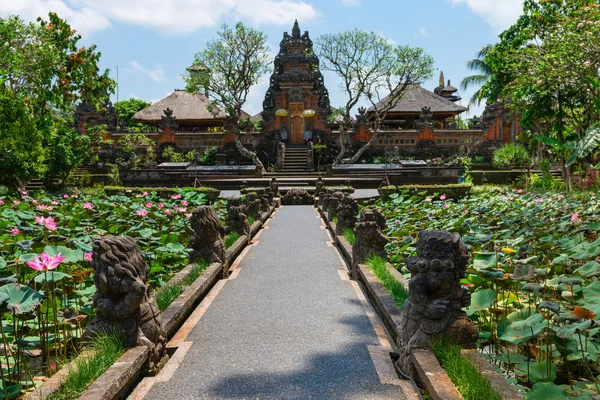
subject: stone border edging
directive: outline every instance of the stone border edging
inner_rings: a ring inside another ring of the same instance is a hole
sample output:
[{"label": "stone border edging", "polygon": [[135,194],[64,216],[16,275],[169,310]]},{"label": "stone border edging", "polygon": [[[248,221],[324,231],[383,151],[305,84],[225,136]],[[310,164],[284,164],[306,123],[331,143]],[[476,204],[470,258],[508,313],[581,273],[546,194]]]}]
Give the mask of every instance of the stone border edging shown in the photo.
[{"label": "stone border edging", "polygon": [[499,373],[495,369],[476,349],[462,349],[460,354],[464,357],[474,366],[479,369],[480,373],[490,384],[493,390],[501,396],[503,400],[523,400],[524,396]]},{"label": "stone border edging", "polygon": [[423,383],[433,400],[462,400],[463,398],[455,385],[454,385],[434,354],[430,350],[416,349],[412,351],[411,356],[421,382]]},{"label": "stone border edging", "polygon": [[141,374],[142,368],[149,356],[149,351],[147,347],[143,346],[139,346],[134,348],[129,349],[91,385],[88,388],[79,398],[79,400],[110,400],[118,398],[127,393],[127,391],[137,380]]},{"label": "stone border edging", "polygon": [[[144,346],[129,349],[111,366],[79,397],[86,400],[105,399],[110,400],[118,398],[120,394],[125,393],[131,388],[141,375],[142,368],[147,359],[148,351]],[[205,296],[219,279],[223,277],[224,272],[222,263],[212,263],[207,268],[191,285],[160,314],[165,329],[169,338],[173,337],[176,332],[193,310],[197,302]],[[59,372],[44,382],[34,391],[26,394],[25,399],[30,400],[44,399],[58,390],[69,370],[69,366],[74,367],[79,357],[87,357],[90,352],[84,352],[62,368]],[[255,221],[251,227],[250,239],[244,234],[227,250],[227,269],[250,242],[251,238],[259,232],[265,222],[273,213],[277,207],[271,206],[268,211],[262,213],[260,220]],[[181,282],[195,265],[189,264],[168,281],[167,286]],[[144,355],[140,356],[141,348],[145,349]],[[129,379],[116,379],[120,377],[129,377]],[[143,361],[139,362],[139,357],[143,357]]]}]

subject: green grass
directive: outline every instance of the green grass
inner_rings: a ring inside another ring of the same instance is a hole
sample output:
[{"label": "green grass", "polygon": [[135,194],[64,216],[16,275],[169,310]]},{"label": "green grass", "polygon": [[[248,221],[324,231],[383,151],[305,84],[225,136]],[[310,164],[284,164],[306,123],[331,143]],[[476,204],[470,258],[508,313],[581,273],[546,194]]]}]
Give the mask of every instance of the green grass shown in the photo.
[{"label": "green grass", "polygon": [[225,246],[226,248],[230,248],[240,237],[240,236],[237,232],[233,232],[226,236],[225,235],[224,243],[225,241]]},{"label": "green grass", "polygon": [[332,220],[337,226],[338,223],[338,217],[336,216],[334,216]]},{"label": "green grass", "polygon": [[353,229],[349,228],[344,228],[343,233],[343,235],[349,243],[351,245],[353,245],[355,243],[356,239]]},{"label": "green grass", "polygon": [[251,226],[252,226],[256,220],[254,217],[250,216],[247,217],[250,227]]},{"label": "green grass", "polygon": [[392,297],[394,301],[399,308],[403,307],[404,303],[408,296],[408,292],[403,285],[394,278],[387,269],[386,266],[387,261],[377,256],[370,256],[367,261],[367,264],[376,276],[381,282],[384,287]]},{"label": "green grass", "polygon": [[97,337],[91,346],[91,356],[77,360],[74,368],[69,367],[68,373],[64,380],[63,384],[58,391],[46,398],[50,400],[76,399],[117,360],[123,354],[124,350],[119,334],[102,334]]},{"label": "green grass", "polygon": [[503,400],[501,396],[493,390],[490,384],[481,374],[478,368],[474,366],[465,358],[461,356],[461,346],[441,340],[436,340],[432,345],[432,349],[437,358],[454,384],[458,389],[465,400],[477,400],[481,399],[492,400]]},{"label": "green grass", "polygon": [[165,310],[175,299],[181,295],[186,287],[191,285],[206,269],[209,265],[209,263],[205,261],[201,261],[196,263],[187,275],[183,278],[182,282],[178,284],[168,285],[168,284],[160,288],[154,293],[154,297],[161,312]]}]

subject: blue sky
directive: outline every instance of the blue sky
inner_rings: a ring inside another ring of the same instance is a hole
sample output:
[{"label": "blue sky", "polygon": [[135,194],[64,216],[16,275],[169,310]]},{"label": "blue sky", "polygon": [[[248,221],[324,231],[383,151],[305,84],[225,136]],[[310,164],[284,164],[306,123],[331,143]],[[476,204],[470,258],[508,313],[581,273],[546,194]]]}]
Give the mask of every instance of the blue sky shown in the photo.
[{"label": "blue sky", "polygon": [[[313,39],[324,33],[331,33],[356,28],[380,33],[394,43],[423,47],[435,59],[436,77],[423,85],[431,90],[437,85],[440,69],[456,88],[462,79],[469,74],[466,64],[484,44],[497,42],[497,34],[512,24],[520,15],[522,0],[229,0],[0,0],[0,15],[16,14],[27,20],[33,20],[51,10],[68,20],[83,36],[83,45],[96,44],[102,54],[101,67],[109,69],[116,80],[116,66],[119,66],[119,99],[135,97],[150,101],[157,101],[176,89],[183,89],[184,85],[179,75],[191,64],[195,53],[202,50],[206,42],[215,37],[221,24],[240,21],[266,32],[273,54],[276,54],[284,31],[291,32],[294,19],[298,19],[302,31],[308,30]],[[245,110],[252,114],[259,112],[268,83],[268,75],[252,91]],[[332,105],[339,106],[345,103],[334,76],[325,73],[325,81],[330,93]],[[473,93],[461,91],[464,106]],[[481,110],[476,108],[471,114],[480,114]]]}]

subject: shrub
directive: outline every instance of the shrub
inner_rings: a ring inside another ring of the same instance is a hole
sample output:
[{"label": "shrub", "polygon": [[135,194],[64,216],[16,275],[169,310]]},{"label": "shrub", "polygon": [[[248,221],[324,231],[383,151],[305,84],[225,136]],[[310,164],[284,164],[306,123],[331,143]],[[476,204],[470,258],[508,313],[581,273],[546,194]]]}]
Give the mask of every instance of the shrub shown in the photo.
[{"label": "shrub", "polygon": [[218,147],[212,146],[214,147],[209,147],[205,149],[204,154],[200,157],[199,162],[202,165],[206,166],[210,166],[215,165],[216,161],[216,156],[218,152]]},{"label": "shrub", "polygon": [[170,162],[184,162],[185,160],[184,155],[180,153],[176,152],[176,150],[171,146],[166,146],[163,150],[162,154],[162,158]]},{"label": "shrub", "polygon": [[523,145],[516,143],[512,143],[505,145],[495,151],[493,157],[493,163],[496,167],[505,169],[518,168],[525,168],[530,162],[530,155],[527,149]]}]

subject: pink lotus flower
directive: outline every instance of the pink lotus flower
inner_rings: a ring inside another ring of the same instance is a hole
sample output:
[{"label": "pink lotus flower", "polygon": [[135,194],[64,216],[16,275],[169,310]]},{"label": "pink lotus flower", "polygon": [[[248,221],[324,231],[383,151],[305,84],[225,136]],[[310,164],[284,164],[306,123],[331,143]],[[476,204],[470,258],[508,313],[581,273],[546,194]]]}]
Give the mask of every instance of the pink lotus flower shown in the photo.
[{"label": "pink lotus flower", "polygon": [[69,195],[65,193],[63,196],[64,199],[68,199],[69,197]]},{"label": "pink lotus flower", "polygon": [[132,193],[132,190],[130,189],[125,190],[126,193]]},{"label": "pink lotus flower", "polygon": [[51,256],[46,253],[42,253],[39,257],[40,258],[36,257],[33,261],[27,261],[26,264],[35,270],[40,271],[45,271],[54,269],[64,261],[65,257],[60,255],[61,253],[55,256]]},{"label": "pink lotus flower", "polygon": [[537,84],[542,84],[543,82],[543,80],[539,79],[537,82]]},{"label": "pink lotus flower", "polygon": [[140,198],[143,196],[140,194],[136,194],[135,196],[136,198]]},{"label": "pink lotus flower", "polygon": [[426,198],[425,199],[426,202],[431,202],[432,200],[432,198],[428,197]]},{"label": "pink lotus flower", "polygon": [[577,222],[579,219],[579,214],[578,212],[574,212],[573,214],[572,212],[572,215],[570,219],[573,222]]},{"label": "pink lotus flower", "polygon": [[582,22],[578,23],[577,27],[580,28],[581,28],[585,25],[583,24],[585,23]]},{"label": "pink lotus flower", "polygon": [[463,212],[464,214],[465,212],[465,214],[469,212],[469,210],[468,209],[464,209]]},{"label": "pink lotus flower", "polygon": [[37,205],[36,208],[38,210],[43,210],[52,211],[53,209],[53,207],[52,206],[48,206],[41,204],[39,205]]},{"label": "pink lotus flower", "polygon": [[449,204],[445,203],[447,204],[444,204],[444,208],[448,209],[450,207]]},{"label": "pink lotus flower", "polygon": [[79,196],[77,194],[73,194],[72,193],[71,198],[73,198],[77,199]]},{"label": "pink lotus flower", "polygon": [[189,202],[184,200],[185,201],[183,201],[180,203],[184,206],[188,206]]},{"label": "pink lotus flower", "polygon": [[188,210],[186,209],[188,208],[183,207],[179,208],[179,211],[183,213],[184,213]]},{"label": "pink lotus flower", "polygon": [[564,198],[565,196],[561,193],[562,194],[558,194],[557,198],[560,200]]},{"label": "pink lotus flower", "polygon": [[33,199],[32,202],[33,204],[37,204],[39,202],[37,200]]},{"label": "pink lotus flower", "polygon": [[86,260],[91,262],[92,260],[92,252],[88,252],[84,254],[84,257]]},{"label": "pink lotus flower", "polygon": [[1,200],[0,198],[0,205],[4,205],[5,204],[4,200]]},{"label": "pink lotus flower", "polygon": [[164,203],[159,203],[158,207],[160,208],[164,208],[165,204],[164,206]]},{"label": "pink lotus flower", "polygon": [[35,217],[35,222],[42,225],[45,224],[45,219],[46,221],[45,217]]},{"label": "pink lotus flower", "polygon": [[592,32],[587,32],[587,36],[592,36]]},{"label": "pink lotus flower", "polygon": [[178,210],[179,207],[176,205],[175,204],[173,208],[175,209],[173,210]]},{"label": "pink lotus flower", "polygon": [[21,232],[20,231],[18,228],[15,227],[11,229],[11,233],[16,236],[17,235]]},{"label": "pink lotus flower", "polygon": [[181,194],[174,194],[176,195],[171,195],[171,199],[175,199],[174,200],[181,198]]},{"label": "pink lotus flower", "polygon": [[57,230],[57,226],[54,220],[50,217],[49,216],[46,220],[44,225],[48,230],[53,231]]},{"label": "pink lotus flower", "polygon": [[22,200],[26,200],[27,196],[26,195],[22,195],[21,198]]},{"label": "pink lotus flower", "polygon": [[148,208],[152,208],[153,204],[152,206],[152,203],[148,202],[144,205]]},{"label": "pink lotus flower", "polygon": [[143,192],[143,196],[147,196],[148,194],[148,192]]},{"label": "pink lotus flower", "polygon": [[517,192],[518,194],[522,194],[523,193],[523,189],[518,189]]},{"label": "pink lotus flower", "polygon": [[18,200],[14,200],[12,201],[14,205],[19,205],[22,203]]},{"label": "pink lotus flower", "polygon": [[90,210],[94,208],[93,204],[90,202],[86,202],[83,204],[83,208],[88,209]]},{"label": "pink lotus flower", "polygon": [[185,217],[190,218],[192,215],[192,213],[185,213],[185,215],[184,213]]},{"label": "pink lotus flower", "polygon": [[591,66],[592,62],[591,64],[591,61],[587,60],[589,61],[585,61],[584,64],[584,65],[588,67]]},{"label": "pink lotus flower", "polygon": [[171,210],[167,209],[164,211],[166,215],[171,215],[172,214]]},{"label": "pink lotus flower", "polygon": [[146,210],[137,210],[135,213],[140,216],[146,216],[148,213],[148,211]]},{"label": "pink lotus flower", "polygon": [[61,204],[57,201],[51,201],[51,204],[54,205],[58,205]]},{"label": "pink lotus flower", "polygon": [[440,196],[440,200],[442,200],[442,201],[446,199],[448,197],[444,194]]}]

